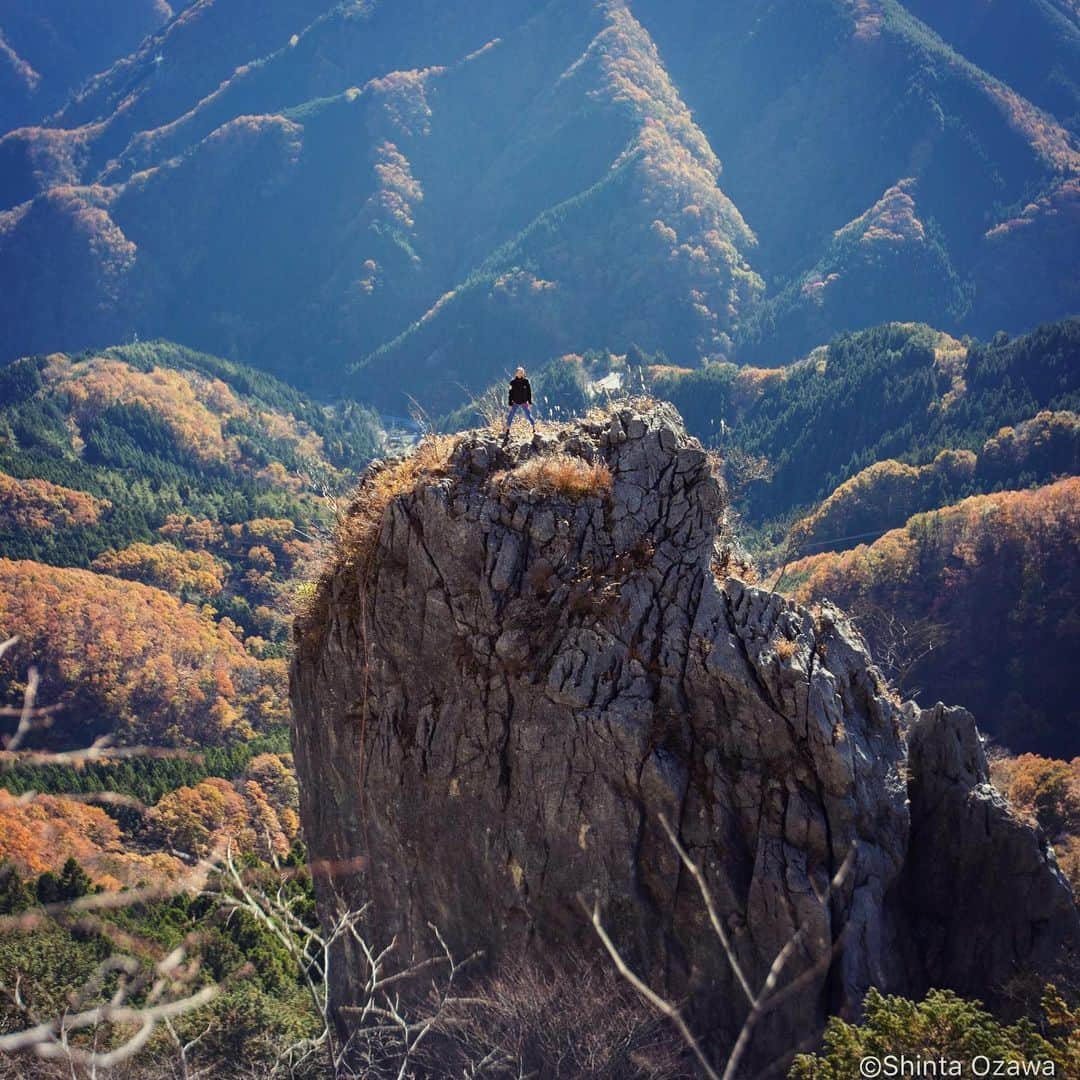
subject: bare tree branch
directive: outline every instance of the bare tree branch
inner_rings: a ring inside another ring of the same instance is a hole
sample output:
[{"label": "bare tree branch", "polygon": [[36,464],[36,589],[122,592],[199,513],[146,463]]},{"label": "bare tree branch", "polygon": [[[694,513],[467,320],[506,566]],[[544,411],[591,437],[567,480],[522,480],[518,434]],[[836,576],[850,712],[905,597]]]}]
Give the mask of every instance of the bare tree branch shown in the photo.
[{"label": "bare tree branch", "polygon": [[678,1008],[668,1002],[654,991],[629,968],[601,923],[598,903],[594,902],[590,917],[593,926],[620,973],[642,997],[658,1011],[672,1022],[698,1061],[708,1080],[721,1080],[720,1076],[711,1065]]},{"label": "bare tree branch", "polygon": [[[803,929],[796,930],[774,958],[759,991],[755,993],[735,953],[701,869],[689,856],[666,817],[660,813],[659,820],[669,840],[698,887],[707,911],[710,923],[749,1005],[749,1009],[721,1074],[709,1061],[678,1007],[660,996],[630,968],[603,927],[597,901],[589,914],[593,927],[622,977],[658,1012],[673,1024],[709,1080],[734,1080],[760,1020],[817,979],[827,970],[842,943],[846,928],[842,929],[833,942],[810,965],[780,988],[780,980],[786,965],[804,941]],[[841,888],[854,867],[856,848],[853,844],[824,892],[814,892],[822,906],[828,906],[834,893]]]}]

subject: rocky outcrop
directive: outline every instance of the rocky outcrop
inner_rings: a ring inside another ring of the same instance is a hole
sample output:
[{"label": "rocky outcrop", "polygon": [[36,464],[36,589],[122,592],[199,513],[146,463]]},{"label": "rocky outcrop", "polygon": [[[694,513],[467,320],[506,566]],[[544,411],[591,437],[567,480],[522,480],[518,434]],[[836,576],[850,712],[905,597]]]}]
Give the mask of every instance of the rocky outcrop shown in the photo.
[{"label": "rocky outcrop", "polygon": [[[828,604],[815,614],[777,595],[719,575],[723,490],[706,457],[669,406],[625,407],[526,445],[503,446],[487,432],[464,435],[442,463],[387,502],[369,550],[339,549],[308,617],[298,623],[292,687],[304,831],[313,858],[330,871],[318,878],[322,912],[373,899],[378,925],[408,952],[424,950],[433,923],[457,954],[482,949],[490,967],[599,947],[582,905],[598,900],[605,924],[631,964],[666,994],[691,1001],[699,1029],[718,1044],[730,1043],[744,1019],[745,1001],[697,890],[658,823],[663,814],[703,873],[740,965],[757,988],[780,950],[795,940],[781,980],[805,980],[759,1027],[755,1045],[764,1059],[811,1038],[831,1012],[855,1014],[869,985],[912,992],[943,982],[985,994],[1020,964],[1050,962],[1055,947],[1080,936],[1071,896],[1044,845],[988,788],[978,740],[962,714],[936,709],[917,717],[895,704],[848,621]],[[344,944],[332,996],[339,1007],[352,1001],[361,965]],[[912,721],[909,805],[907,726]],[[975,947],[954,941],[962,928]]]},{"label": "rocky outcrop", "polygon": [[938,706],[912,714],[909,736],[910,843],[898,894],[905,908],[910,950],[909,979],[916,986],[949,986],[965,994],[993,1001],[1012,977],[1052,969],[1066,950],[1078,944],[1077,921],[1071,890],[1057,869],[1053,851],[1038,830],[1018,819],[990,782],[988,766],[972,715],[962,708]]}]

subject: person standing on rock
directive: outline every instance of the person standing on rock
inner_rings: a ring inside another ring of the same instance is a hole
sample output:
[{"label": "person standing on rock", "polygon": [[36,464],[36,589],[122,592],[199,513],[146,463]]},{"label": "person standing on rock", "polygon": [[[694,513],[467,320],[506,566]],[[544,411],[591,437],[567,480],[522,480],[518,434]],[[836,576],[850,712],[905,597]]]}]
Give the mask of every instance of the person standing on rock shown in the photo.
[{"label": "person standing on rock", "polygon": [[526,417],[529,421],[535,435],[536,425],[531,409],[532,401],[531,384],[526,376],[524,368],[519,366],[516,370],[515,376],[510,384],[508,397],[509,411],[503,438],[504,443],[509,439],[511,426],[518,409],[523,410]]}]

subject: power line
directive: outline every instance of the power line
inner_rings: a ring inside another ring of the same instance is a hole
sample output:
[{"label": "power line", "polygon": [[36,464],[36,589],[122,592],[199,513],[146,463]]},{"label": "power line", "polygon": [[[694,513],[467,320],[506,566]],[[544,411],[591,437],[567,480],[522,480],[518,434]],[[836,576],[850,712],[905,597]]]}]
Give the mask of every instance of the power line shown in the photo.
[{"label": "power line", "polygon": [[805,554],[808,549],[827,546],[843,541],[873,537],[877,538],[893,530],[885,529],[838,537],[797,546],[793,549],[790,542],[785,550],[784,561],[776,577],[772,590],[774,591],[784,577],[785,573],[793,555],[797,558]]},{"label": "power line", "polygon": [[807,548],[830,545],[844,541],[856,539],[861,539],[872,536],[876,538],[884,535],[893,529],[888,528],[874,531],[831,538],[826,540],[814,542],[801,546],[797,550],[801,552]]}]

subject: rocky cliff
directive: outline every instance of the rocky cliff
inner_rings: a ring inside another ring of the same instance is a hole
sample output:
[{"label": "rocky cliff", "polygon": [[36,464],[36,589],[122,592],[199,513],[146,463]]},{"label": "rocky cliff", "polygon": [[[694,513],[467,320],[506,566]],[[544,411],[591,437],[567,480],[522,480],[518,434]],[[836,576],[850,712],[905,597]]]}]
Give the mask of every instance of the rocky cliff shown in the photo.
[{"label": "rocky cliff", "polygon": [[[309,613],[298,622],[292,689],[304,828],[312,857],[331,869],[318,879],[322,914],[372,898],[381,932],[397,934],[403,952],[424,950],[433,923],[459,955],[481,948],[491,968],[599,948],[581,902],[598,900],[605,924],[628,960],[664,993],[691,1001],[698,1028],[717,1045],[729,1044],[743,1021],[745,1003],[696,887],[658,822],[664,814],[703,873],[741,966],[757,988],[780,950],[795,940],[781,980],[806,980],[758,1029],[755,1045],[764,1059],[811,1038],[831,1012],[854,1014],[870,985],[917,995],[929,985],[950,985],[992,999],[1002,982],[1025,967],[1048,968],[1080,932],[1072,896],[1041,836],[1015,818],[990,786],[973,720],[960,710],[918,710],[895,703],[844,615],[827,605],[815,613],[722,573],[724,492],[704,453],[669,406],[639,405],[567,426],[526,446],[474,432],[369,475]],[[358,963],[345,946],[332,991],[338,1007],[355,998]]]}]

